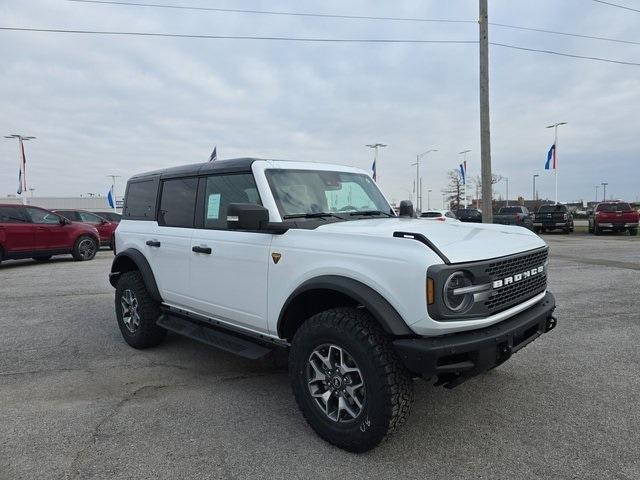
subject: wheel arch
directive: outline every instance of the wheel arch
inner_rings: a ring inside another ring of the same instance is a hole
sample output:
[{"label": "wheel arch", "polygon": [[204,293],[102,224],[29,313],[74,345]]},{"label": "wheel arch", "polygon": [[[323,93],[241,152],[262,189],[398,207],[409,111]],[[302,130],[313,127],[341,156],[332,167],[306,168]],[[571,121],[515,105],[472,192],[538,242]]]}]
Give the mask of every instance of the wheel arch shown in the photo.
[{"label": "wheel arch", "polygon": [[391,304],[380,294],[372,288],[356,280],[347,277],[332,275],[325,275],[308,280],[299,286],[288,298],[285,302],[278,317],[277,332],[279,337],[290,340],[295,332],[304,321],[319,312],[339,306],[360,306],[368,311],[385,332],[394,336],[406,336],[414,334],[401,316]]},{"label": "wheel arch", "polygon": [[150,295],[155,301],[162,302],[162,300],[153,272],[144,254],[134,248],[129,248],[117,254],[112,262],[111,271],[109,275],[109,281],[115,289],[118,279],[122,273],[130,271],[140,271],[146,288]]}]

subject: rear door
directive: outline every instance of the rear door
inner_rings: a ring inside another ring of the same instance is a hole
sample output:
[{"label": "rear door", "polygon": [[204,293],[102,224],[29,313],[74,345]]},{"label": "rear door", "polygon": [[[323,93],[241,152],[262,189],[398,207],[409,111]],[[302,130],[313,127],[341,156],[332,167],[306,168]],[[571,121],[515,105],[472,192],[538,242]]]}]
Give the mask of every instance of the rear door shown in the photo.
[{"label": "rear door", "polygon": [[35,232],[34,227],[30,222],[22,206],[2,206],[0,209],[0,245],[4,250],[4,255],[30,256],[35,247]]},{"label": "rear door", "polygon": [[146,244],[145,254],[152,268],[163,298],[166,302],[176,306],[188,306],[190,297],[189,274],[189,262],[191,251],[191,237],[193,233],[195,208],[198,182],[197,177],[189,177],[163,180],[160,189],[160,199],[157,217],[157,225]]},{"label": "rear door", "polygon": [[260,332],[267,332],[267,282],[272,234],[265,233],[227,230],[227,208],[230,203],[247,203],[262,204],[252,173],[231,173],[208,176],[201,180],[197,225],[191,241],[190,264],[190,284],[191,306],[195,311]]},{"label": "rear door", "polygon": [[51,251],[70,251],[72,247],[70,237],[70,230],[68,226],[61,222],[61,218],[58,214],[42,209],[35,207],[25,207],[28,214],[35,229],[36,241],[35,251],[40,251],[44,250]]},{"label": "rear door", "polygon": [[110,239],[114,229],[110,223],[104,222],[102,218],[95,214],[89,212],[79,211],[77,213],[79,216],[81,222],[90,224],[97,229],[102,243],[110,241]]}]

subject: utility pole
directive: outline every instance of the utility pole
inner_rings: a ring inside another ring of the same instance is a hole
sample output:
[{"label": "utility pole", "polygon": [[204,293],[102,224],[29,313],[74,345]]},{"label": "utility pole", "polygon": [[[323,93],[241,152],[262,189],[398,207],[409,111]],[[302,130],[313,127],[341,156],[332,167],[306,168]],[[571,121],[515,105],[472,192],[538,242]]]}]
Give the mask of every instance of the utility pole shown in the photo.
[{"label": "utility pole", "polygon": [[608,184],[609,183],[603,182],[601,184],[603,187],[603,201],[606,201],[606,188]]},{"label": "utility pole", "polygon": [[430,194],[432,191],[432,189],[428,189],[427,194],[428,192],[428,205],[427,207],[429,211],[430,209]]},{"label": "utility pole", "polygon": [[422,211],[422,191],[421,187],[420,166],[420,162],[421,158],[427,155],[432,152],[437,152],[437,149],[431,149],[416,155],[416,163],[411,164],[412,166],[416,166],[416,191],[420,191],[419,192],[416,197],[416,205],[415,207],[417,211]]},{"label": "utility pole", "polygon": [[377,170],[378,156],[378,148],[383,148],[388,146],[386,144],[378,143],[374,143],[376,144],[372,144],[364,145],[370,148],[374,149],[374,161],[372,167],[372,176],[374,181],[377,182],[378,180]]},{"label": "utility pole", "polygon": [[557,162],[558,142],[558,137],[557,132],[558,126],[565,125],[568,123],[566,122],[560,122],[552,125],[547,126],[546,128],[554,128],[554,133],[553,156],[553,167],[555,174],[555,204],[558,205],[558,166]]},{"label": "utility pole", "polygon": [[479,63],[480,119],[481,163],[482,193],[483,202],[482,213],[484,223],[493,223],[492,198],[492,181],[490,134],[489,95],[489,69],[488,22],[488,11],[487,0],[479,0]]},{"label": "utility pole", "polygon": [[23,204],[27,203],[26,197],[27,193],[26,168],[26,157],[24,147],[24,142],[35,139],[37,138],[33,136],[25,136],[17,134],[6,135],[5,138],[11,139],[13,138],[18,139],[19,155],[20,166],[19,175],[19,186],[17,192],[21,197]]}]

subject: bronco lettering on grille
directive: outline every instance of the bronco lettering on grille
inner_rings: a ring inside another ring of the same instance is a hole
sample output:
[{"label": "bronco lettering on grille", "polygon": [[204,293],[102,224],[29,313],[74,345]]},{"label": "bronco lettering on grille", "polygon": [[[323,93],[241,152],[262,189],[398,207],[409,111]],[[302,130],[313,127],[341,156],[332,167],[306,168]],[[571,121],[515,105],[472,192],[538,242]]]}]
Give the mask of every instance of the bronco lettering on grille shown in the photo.
[{"label": "bronco lettering on grille", "polygon": [[502,279],[496,280],[492,282],[493,289],[497,289],[526,279],[543,272],[544,270],[544,265],[528,270],[524,272],[509,276]]}]

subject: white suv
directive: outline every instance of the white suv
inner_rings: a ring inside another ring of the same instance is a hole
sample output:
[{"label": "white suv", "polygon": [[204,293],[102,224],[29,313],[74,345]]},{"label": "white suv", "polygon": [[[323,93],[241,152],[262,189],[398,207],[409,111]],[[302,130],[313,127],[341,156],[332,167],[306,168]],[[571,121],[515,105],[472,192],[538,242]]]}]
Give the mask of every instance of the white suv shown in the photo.
[{"label": "white suv", "polygon": [[406,420],[413,397],[413,377],[423,377],[450,388],[507,360],[509,356],[555,326],[553,295],[546,290],[547,246],[537,235],[521,227],[415,220],[410,202],[403,202],[398,217],[372,179],[364,171],[343,166],[245,158],[172,168],[134,176],[127,184],[123,217],[116,232],[116,253],[109,280],[116,289],[115,306],[119,327],[127,343],[138,349],[159,345],[168,330],[255,360],[277,349],[289,349],[289,370],[293,391],[304,417],[322,438],[342,448],[360,453],[376,446]]}]

